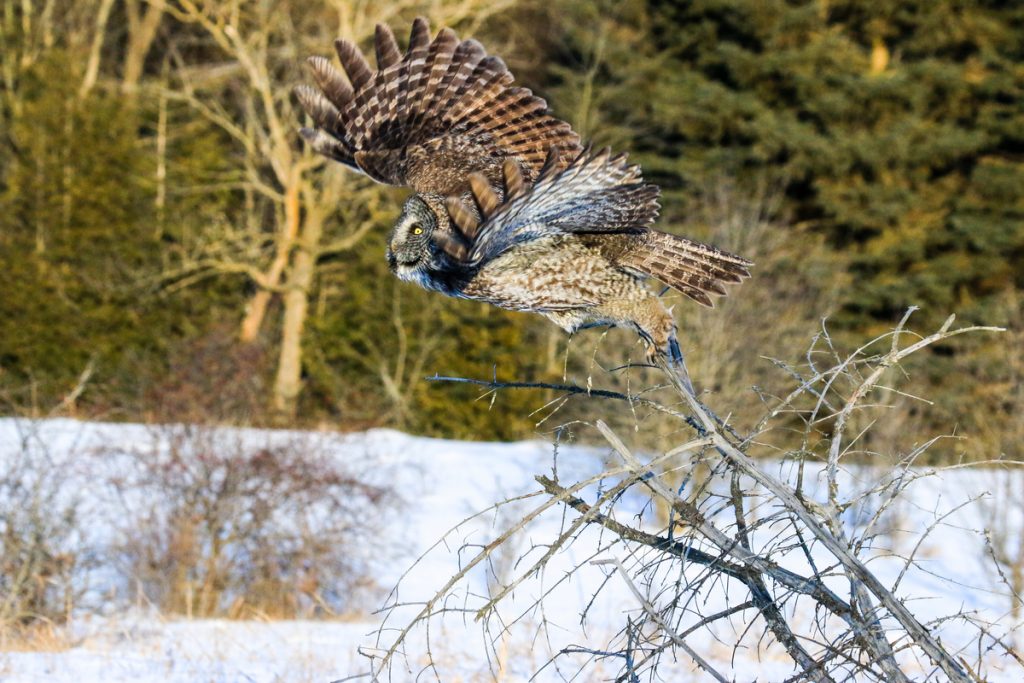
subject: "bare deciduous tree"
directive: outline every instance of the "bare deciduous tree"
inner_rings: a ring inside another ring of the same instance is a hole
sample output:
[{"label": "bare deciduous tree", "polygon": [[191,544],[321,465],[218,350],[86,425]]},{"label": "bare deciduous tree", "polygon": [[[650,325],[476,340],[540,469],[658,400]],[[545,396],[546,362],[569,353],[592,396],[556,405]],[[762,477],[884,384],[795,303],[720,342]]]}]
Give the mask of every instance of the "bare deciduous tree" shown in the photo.
[{"label": "bare deciduous tree", "polygon": [[[393,23],[421,5],[410,1],[389,3],[334,1],[299,5],[181,0],[168,4],[167,11],[181,21],[196,25],[209,40],[212,54],[198,61],[178,55],[172,77],[174,86],[163,94],[187,103],[230,136],[239,147],[236,186],[250,197],[250,212],[242,224],[217,224],[177,254],[177,262],[164,277],[182,286],[203,277],[234,274],[246,276],[256,286],[241,324],[240,339],[251,342],[261,333],[271,300],[279,296],[283,305],[278,363],[273,391],[273,408],[284,416],[293,414],[301,386],[303,332],[317,275],[324,260],[355,247],[370,229],[384,229],[395,208],[386,190],[351,172],[329,164],[303,147],[295,131],[304,119],[291,94],[292,86],[305,79],[300,67],[305,56],[327,52],[337,34],[359,43],[369,40],[377,23]],[[428,14],[434,25],[455,25],[470,17],[478,23],[511,5],[511,1],[456,0],[436,3]]]}]

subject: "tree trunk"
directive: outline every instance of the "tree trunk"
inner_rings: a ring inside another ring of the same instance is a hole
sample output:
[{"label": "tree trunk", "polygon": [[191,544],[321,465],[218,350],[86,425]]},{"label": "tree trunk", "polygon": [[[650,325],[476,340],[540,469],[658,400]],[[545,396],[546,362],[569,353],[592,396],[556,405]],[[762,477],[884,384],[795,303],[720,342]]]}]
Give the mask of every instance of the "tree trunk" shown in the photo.
[{"label": "tree trunk", "polygon": [[302,339],[305,322],[308,314],[309,298],[315,273],[316,251],[321,239],[323,222],[323,216],[311,212],[306,218],[303,228],[303,237],[294,253],[287,283],[287,290],[283,297],[284,308],[278,366],[273,391],[273,409],[280,419],[289,420],[295,417],[298,397],[301,391],[302,355]]},{"label": "tree trunk", "polygon": [[123,63],[122,86],[122,91],[129,94],[134,93],[144,71],[145,61],[160,25],[164,10],[162,4],[156,3],[148,4],[144,13],[140,16],[138,3],[130,0],[126,5],[129,21],[129,35]]},{"label": "tree trunk", "polygon": [[97,13],[95,32],[90,50],[85,73],[79,92],[79,98],[84,99],[96,84],[98,78],[102,49],[104,41],[107,22],[113,5],[113,0],[101,0]]},{"label": "tree trunk", "polygon": [[874,37],[870,57],[870,74],[875,75],[883,73],[886,69],[890,60],[890,53],[883,39],[879,37]]},{"label": "tree trunk", "polygon": [[[286,189],[284,202],[285,222],[283,233],[278,241],[276,255],[267,272],[265,282],[260,283],[260,288],[253,296],[247,308],[245,317],[241,325],[240,340],[249,344],[257,339],[274,290],[279,286],[299,231],[301,219],[299,170],[293,168],[291,172],[292,180]],[[307,244],[314,245],[319,241],[319,234],[315,243],[307,239]]]},{"label": "tree trunk", "polygon": [[240,340],[245,343],[251,343],[257,338],[270,301],[271,294],[268,290],[260,289],[253,296],[246,308],[246,312],[241,327],[239,335]]}]

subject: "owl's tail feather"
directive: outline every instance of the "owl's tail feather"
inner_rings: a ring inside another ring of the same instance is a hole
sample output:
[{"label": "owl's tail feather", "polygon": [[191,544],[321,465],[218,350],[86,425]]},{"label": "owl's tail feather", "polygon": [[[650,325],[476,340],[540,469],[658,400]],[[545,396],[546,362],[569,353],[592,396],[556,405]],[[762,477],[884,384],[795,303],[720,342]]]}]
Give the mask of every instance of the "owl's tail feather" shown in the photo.
[{"label": "owl's tail feather", "polygon": [[655,230],[648,230],[635,238],[638,243],[621,257],[620,264],[657,279],[705,306],[714,306],[710,295],[727,295],[726,284],[738,283],[750,276],[748,268],[754,265],[751,261],[709,245]]}]

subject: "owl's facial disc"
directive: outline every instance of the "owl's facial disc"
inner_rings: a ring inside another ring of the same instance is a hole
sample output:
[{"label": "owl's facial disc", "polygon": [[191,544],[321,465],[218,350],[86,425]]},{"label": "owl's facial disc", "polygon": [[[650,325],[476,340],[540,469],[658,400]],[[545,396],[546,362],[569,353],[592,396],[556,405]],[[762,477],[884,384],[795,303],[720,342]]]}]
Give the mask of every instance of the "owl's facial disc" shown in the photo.
[{"label": "owl's facial disc", "polygon": [[400,279],[413,279],[413,272],[423,267],[430,258],[431,252],[430,237],[436,225],[436,219],[431,209],[418,196],[414,195],[406,201],[389,239],[387,255],[390,268]]}]

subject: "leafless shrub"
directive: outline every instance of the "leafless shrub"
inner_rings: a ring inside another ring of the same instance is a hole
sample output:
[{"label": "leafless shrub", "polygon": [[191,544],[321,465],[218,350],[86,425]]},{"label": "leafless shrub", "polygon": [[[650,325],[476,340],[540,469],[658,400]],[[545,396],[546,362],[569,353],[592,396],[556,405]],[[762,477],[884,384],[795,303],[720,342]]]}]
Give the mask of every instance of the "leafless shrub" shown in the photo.
[{"label": "leafless shrub", "polygon": [[396,504],[396,494],[383,479],[382,471],[363,454],[341,460],[346,449],[339,442],[306,436],[274,441],[266,435],[196,426],[171,426],[155,429],[149,447],[103,453],[103,457],[122,457],[118,476],[111,480],[121,499],[119,565],[132,580],[140,599],[153,603],[163,612],[193,616],[270,617],[329,615],[359,609],[373,585],[373,570],[386,556],[385,545],[379,541],[382,522]]},{"label": "leafless shrub", "polygon": [[[620,681],[665,680],[686,669],[699,671],[700,680],[730,681],[745,678],[736,661],[743,650],[789,661],[780,680],[839,681],[980,680],[1003,667],[1024,673],[1024,661],[1008,642],[1014,623],[989,623],[969,611],[933,615],[908,605],[906,584],[924,577],[950,589],[970,592],[980,588],[948,567],[936,569],[922,562],[926,547],[935,533],[967,533],[949,522],[975,499],[966,499],[927,510],[916,508],[909,549],[899,555],[879,539],[882,530],[903,523],[885,519],[910,489],[940,479],[942,471],[915,466],[938,438],[916,443],[910,434],[894,439],[886,463],[895,463],[884,477],[865,465],[878,453],[862,451],[864,433],[886,414],[873,403],[877,394],[899,393],[900,362],[915,352],[959,334],[993,328],[952,328],[952,317],[935,333],[922,337],[905,329],[910,311],[896,329],[851,352],[840,353],[823,327],[801,364],[786,367],[796,386],[778,398],[762,394],[770,408],[742,435],[688,392],[670,368],[663,368],[673,401],[657,401],[650,391],[630,395],[589,386],[545,385],[547,391],[629,402],[640,426],[648,413],[669,414],[693,435],[653,458],[641,458],[602,420],[593,425],[613,450],[610,467],[585,477],[537,476],[541,490],[495,506],[529,503],[525,511],[485,542],[476,542],[460,563],[460,571],[422,603],[389,603],[377,650],[366,650],[373,677],[391,676],[398,660],[406,671],[421,667],[443,680],[432,655],[432,632],[447,613],[471,615],[481,622],[490,649],[503,648],[505,634],[524,628],[534,643],[559,643],[553,593],[568,583],[592,587],[580,619],[591,634],[585,643],[555,647],[544,674],[568,680],[591,679],[599,668],[612,666]],[[527,528],[532,542],[517,557],[512,574],[485,594],[473,588],[473,577],[504,547],[513,547]],[[596,634],[589,613],[614,597],[616,584],[632,602],[616,635]],[[539,521],[560,516],[556,531],[537,539]],[[669,508],[668,520],[646,513],[658,499]],[[484,385],[489,390],[537,385],[464,380]],[[708,471],[700,479],[689,476],[700,465]],[[424,655],[413,633],[426,638]],[[624,504],[630,495],[641,500],[640,506]],[[794,430],[799,436],[799,448],[790,447]]]},{"label": "leafless shrub", "polygon": [[158,420],[192,423],[260,424],[268,415],[267,379],[271,373],[271,360],[264,345],[259,341],[239,343],[235,330],[221,326],[194,340],[190,340],[171,350],[166,375],[146,388],[143,399]]},{"label": "leafless shrub", "polygon": [[74,491],[67,467],[54,461],[45,442],[36,437],[33,420],[18,420],[8,423],[18,431],[18,442],[0,450],[0,632],[6,637],[41,624],[54,625],[66,623],[84,590],[84,583],[81,574],[85,559],[79,529],[82,498]]}]

